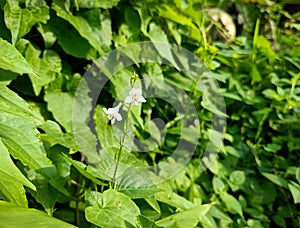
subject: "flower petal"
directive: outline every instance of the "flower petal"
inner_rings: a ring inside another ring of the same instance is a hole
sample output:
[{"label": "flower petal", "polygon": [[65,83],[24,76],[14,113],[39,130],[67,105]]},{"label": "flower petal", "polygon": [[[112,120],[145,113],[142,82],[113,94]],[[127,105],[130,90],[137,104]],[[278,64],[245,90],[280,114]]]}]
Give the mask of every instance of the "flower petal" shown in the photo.
[{"label": "flower petal", "polygon": [[139,99],[141,103],[142,102],[145,103],[146,101],[144,97],[142,95]]},{"label": "flower petal", "polygon": [[108,111],[108,109],[104,108],[103,109],[103,110],[105,114],[109,114]]},{"label": "flower petal", "polygon": [[118,113],[116,113],[115,118],[118,120],[116,121],[121,121],[122,120],[122,116]]},{"label": "flower petal", "polygon": [[132,96],[127,96],[125,99],[125,103],[131,103],[132,101]]},{"label": "flower petal", "polygon": [[113,117],[111,120],[111,124],[112,126],[115,122],[115,119],[117,119]]}]

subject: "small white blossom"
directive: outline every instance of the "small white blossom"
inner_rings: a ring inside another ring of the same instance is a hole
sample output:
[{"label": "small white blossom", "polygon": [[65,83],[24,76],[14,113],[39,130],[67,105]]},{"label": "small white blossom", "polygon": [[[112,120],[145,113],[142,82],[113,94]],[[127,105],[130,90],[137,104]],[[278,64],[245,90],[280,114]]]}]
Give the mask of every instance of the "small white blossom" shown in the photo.
[{"label": "small white blossom", "polygon": [[109,109],[103,108],[103,112],[104,111],[106,115],[107,113],[108,118],[111,122],[112,126],[115,122],[115,120],[120,121],[122,120],[122,116],[119,114],[119,110],[122,104],[122,102],[120,102],[116,107],[112,108],[107,108]]},{"label": "small white blossom", "polygon": [[129,96],[126,97],[125,100],[126,103],[130,103],[134,102],[136,106],[137,104],[138,106],[139,102],[146,102],[145,98],[142,95],[142,90],[139,88],[132,88],[130,92],[129,91]]}]

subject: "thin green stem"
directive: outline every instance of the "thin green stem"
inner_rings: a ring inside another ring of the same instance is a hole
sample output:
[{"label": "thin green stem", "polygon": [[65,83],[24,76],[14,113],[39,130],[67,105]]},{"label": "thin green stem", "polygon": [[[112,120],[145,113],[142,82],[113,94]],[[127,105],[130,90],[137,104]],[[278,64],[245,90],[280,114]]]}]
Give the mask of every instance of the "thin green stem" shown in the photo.
[{"label": "thin green stem", "polygon": [[120,141],[120,145],[119,149],[115,155],[116,165],[113,176],[112,181],[113,188],[115,188],[116,187],[115,182],[117,172],[119,165],[120,158],[122,153],[125,141],[126,133],[127,135],[128,121],[130,112],[131,104],[130,104],[128,108],[127,117],[124,124],[123,131],[124,132],[122,137]]}]

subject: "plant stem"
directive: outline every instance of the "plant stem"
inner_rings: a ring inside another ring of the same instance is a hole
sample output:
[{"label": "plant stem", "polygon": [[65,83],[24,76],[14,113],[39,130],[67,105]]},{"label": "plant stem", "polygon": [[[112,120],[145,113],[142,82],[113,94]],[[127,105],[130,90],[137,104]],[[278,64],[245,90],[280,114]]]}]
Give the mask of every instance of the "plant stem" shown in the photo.
[{"label": "plant stem", "polygon": [[[80,172],[78,177],[77,184],[78,182],[77,187],[75,195],[76,206],[75,207],[75,216],[76,226],[80,227],[80,221],[79,208],[79,204],[81,200],[82,192],[83,188],[82,183],[83,182],[82,178],[82,174]],[[81,158],[80,161],[83,162],[84,160],[84,156],[85,155],[81,154]]]},{"label": "plant stem", "polygon": [[127,127],[129,116],[131,105],[131,103],[128,108],[127,115],[127,119],[126,119],[124,124],[123,131],[124,132],[121,140],[120,141],[120,145],[119,149],[116,154],[115,157],[116,162],[116,166],[114,172],[112,180],[113,183],[112,183],[114,190],[116,186],[115,183],[116,176],[119,165],[119,163],[121,155],[125,141],[126,133],[127,135],[127,131],[128,125]]}]

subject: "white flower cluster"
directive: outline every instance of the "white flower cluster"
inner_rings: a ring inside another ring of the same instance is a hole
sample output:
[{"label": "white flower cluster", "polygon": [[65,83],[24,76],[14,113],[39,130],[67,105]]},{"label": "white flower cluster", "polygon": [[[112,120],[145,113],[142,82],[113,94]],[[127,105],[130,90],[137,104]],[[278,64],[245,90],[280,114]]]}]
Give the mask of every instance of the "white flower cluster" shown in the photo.
[{"label": "white flower cluster", "polygon": [[[142,95],[142,90],[139,88],[132,88],[130,91],[128,96],[126,97],[124,102],[127,103],[133,103],[136,105],[140,104],[138,103],[142,103],[146,102],[145,98]],[[122,117],[120,113],[119,112],[120,107],[122,106],[122,102],[120,102],[116,107],[110,108],[103,108],[103,110],[107,116],[109,120],[110,120],[112,125],[114,124],[116,120],[119,121],[123,120],[122,119]]]}]

